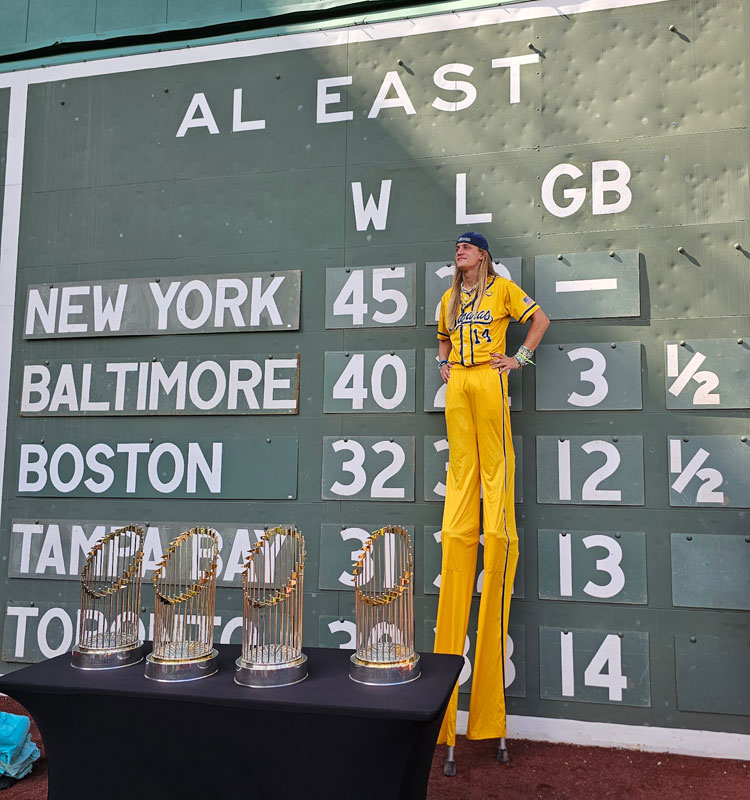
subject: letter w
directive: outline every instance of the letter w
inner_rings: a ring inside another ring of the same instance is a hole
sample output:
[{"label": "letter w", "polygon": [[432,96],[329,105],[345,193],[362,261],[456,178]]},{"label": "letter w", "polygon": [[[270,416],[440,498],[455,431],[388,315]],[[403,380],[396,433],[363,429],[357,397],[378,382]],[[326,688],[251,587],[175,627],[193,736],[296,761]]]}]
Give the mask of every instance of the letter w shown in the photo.
[{"label": "letter w", "polygon": [[386,230],[390,193],[392,180],[381,180],[380,195],[377,205],[372,195],[369,195],[365,206],[363,202],[362,184],[358,182],[352,182],[352,192],[356,224],[356,230],[365,232],[371,222],[375,230]]}]

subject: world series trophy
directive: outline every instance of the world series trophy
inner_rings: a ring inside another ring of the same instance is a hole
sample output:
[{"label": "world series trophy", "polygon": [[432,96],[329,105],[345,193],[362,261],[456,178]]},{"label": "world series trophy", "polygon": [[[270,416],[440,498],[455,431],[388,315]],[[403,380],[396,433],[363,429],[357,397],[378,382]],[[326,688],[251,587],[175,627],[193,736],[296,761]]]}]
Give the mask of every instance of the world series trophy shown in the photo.
[{"label": "world series trophy", "polygon": [[242,574],[243,598],[243,620],[242,655],[236,662],[235,682],[241,685],[257,688],[285,686],[299,682],[307,678],[307,656],[301,651],[303,586],[304,564],[306,556],[304,538],[295,527],[276,527],[265,532],[264,536],[250,549]]},{"label": "world series trophy", "polygon": [[419,655],[415,652],[413,606],[413,553],[408,533],[402,526],[387,526],[372,533],[365,543],[353,569],[355,588],[356,650],[350,660],[350,678],[357,682],[372,685],[391,685],[409,682],[420,677]]},{"label": "world series trophy", "polygon": [[111,669],[133,665],[143,660],[144,652],[143,641],[139,639],[139,612],[141,600],[143,545],[143,528],[131,524],[106,534],[90,551],[81,574],[81,600],[78,643],[72,652],[72,667],[86,670]]},{"label": "world series trophy", "polygon": [[154,635],[153,652],[146,657],[145,677],[156,681],[171,682],[195,680],[213,675],[218,669],[218,652],[213,647],[216,586],[219,545],[215,532],[205,527],[197,527],[179,535],[170,544],[152,577],[155,591],[154,604]]}]

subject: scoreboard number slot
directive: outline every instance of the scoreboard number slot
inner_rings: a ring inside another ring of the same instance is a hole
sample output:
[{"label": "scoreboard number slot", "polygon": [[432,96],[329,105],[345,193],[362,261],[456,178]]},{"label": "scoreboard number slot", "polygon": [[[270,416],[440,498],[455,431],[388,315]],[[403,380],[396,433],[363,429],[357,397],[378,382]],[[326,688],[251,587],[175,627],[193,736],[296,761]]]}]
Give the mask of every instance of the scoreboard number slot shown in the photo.
[{"label": "scoreboard number slot", "polygon": [[385,439],[366,437],[324,437],[323,450],[323,476],[322,499],[365,499],[414,501],[414,437],[397,437]]},{"label": "scoreboard number slot", "polygon": [[324,413],[411,412],[415,411],[415,364],[416,356],[414,350],[385,352],[380,351],[348,352],[326,352],[324,363]]},{"label": "scoreboard number slot", "polygon": [[330,268],[326,270],[326,306],[325,325],[326,329],[390,326],[412,326],[416,325],[415,300],[415,264],[354,268]]}]

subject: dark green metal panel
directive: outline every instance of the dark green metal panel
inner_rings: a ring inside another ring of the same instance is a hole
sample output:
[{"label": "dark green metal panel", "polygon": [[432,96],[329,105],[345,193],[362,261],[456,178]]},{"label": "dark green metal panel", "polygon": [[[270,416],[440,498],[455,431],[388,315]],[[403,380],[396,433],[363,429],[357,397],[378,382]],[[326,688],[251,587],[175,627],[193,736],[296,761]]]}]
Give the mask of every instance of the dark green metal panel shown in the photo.
[{"label": "dark green metal panel", "polygon": [[646,707],[651,705],[649,657],[649,637],[647,633],[634,631],[616,632],[594,630],[539,627],[540,662],[540,694],[544,699],[599,703],[613,703]]},{"label": "dark green metal panel", "polygon": [[613,342],[609,344],[583,343],[563,345],[541,345],[536,354],[536,410],[618,410],[642,408],[641,371],[641,342]]},{"label": "dark green metal panel", "polygon": [[385,353],[381,351],[339,352],[326,352],[324,366],[324,412],[329,413],[350,413],[357,412],[368,413],[384,411],[399,413],[415,411],[415,387],[416,355],[414,350],[394,350]]},{"label": "dark green metal panel", "polygon": [[29,0],[26,39],[31,42],[55,41],[65,37],[93,34],[95,27],[97,0],[82,0],[82,2],[72,2],[60,3],[53,0]]},{"label": "dark green metal panel", "polygon": [[616,436],[608,435],[604,437],[564,436],[540,436],[536,437],[537,451],[537,498],[540,503],[630,505],[644,505],[644,485],[643,438],[639,436]]},{"label": "dark green metal panel", "polygon": [[[126,524],[126,520],[112,521],[83,520],[13,519],[11,529],[10,559],[8,566],[8,576],[12,578],[25,578],[78,581],[89,549],[105,534]],[[218,586],[239,587],[241,572],[250,549],[263,535],[267,529],[281,523],[242,522],[238,523],[216,523],[210,526],[218,536],[220,544],[220,557],[217,569],[217,582]],[[190,529],[192,523],[188,521],[173,521],[150,524],[146,521],[138,521],[145,530],[143,571],[144,579],[149,579],[171,541],[181,533]]]},{"label": "dark green metal panel", "polygon": [[720,436],[668,437],[669,463],[670,505],[691,507],[710,506],[750,508],[750,443],[747,436]]},{"label": "dark green metal panel", "polygon": [[414,438],[406,436],[383,438],[372,436],[342,437],[327,436],[323,438],[322,500],[351,500],[370,499],[383,501],[414,500],[415,449]]},{"label": "dark green metal panel", "polygon": [[676,668],[677,702],[679,710],[710,713],[750,715],[750,693],[747,686],[748,675],[750,671],[750,643],[747,636],[729,638],[698,633],[692,636],[674,635]]},{"label": "dark green metal panel", "polygon": [[374,267],[369,269],[347,268],[326,270],[326,328],[335,328],[395,326],[414,326],[416,319],[415,289],[416,285],[416,268],[414,264],[399,264]]},{"label": "dark green metal panel", "polygon": [[640,315],[639,269],[639,255],[637,251],[613,251],[605,252],[571,253],[536,257],[536,299],[551,319],[571,319],[613,317],[631,317]]},{"label": "dark green metal panel", "polygon": [[321,647],[329,647],[356,650],[356,626],[354,617],[332,616],[327,616],[321,615],[319,618],[319,639]]},{"label": "dark green metal panel", "polygon": [[750,343],[741,338],[729,339],[680,340],[665,343],[666,373],[666,406],[670,409],[750,408]]},{"label": "dark green metal panel", "polygon": [[196,357],[160,359],[154,356],[126,359],[96,359],[46,360],[39,364],[23,364],[24,381],[20,404],[21,416],[114,416],[190,414],[296,414],[298,410],[299,376],[299,353],[293,354],[249,354],[241,359],[219,354],[210,359]]},{"label": "dark green metal panel", "polygon": [[647,604],[646,554],[646,536],[645,532],[571,531],[540,529],[538,533],[538,571],[540,599],[616,603]]},{"label": "dark green metal panel", "polygon": [[48,284],[28,287],[24,332],[26,338],[134,335],[231,332],[249,329],[264,330],[297,330],[299,326],[300,271],[276,273],[195,276],[172,280],[157,278],[103,281],[92,284]]},{"label": "dark green metal panel", "polygon": [[750,610],[750,537],[738,535],[672,533],[671,538],[672,590],[674,606]]},{"label": "dark green metal panel", "polygon": [[[350,639],[353,593],[336,584],[357,544],[336,532],[382,516],[415,529],[417,647],[430,648],[439,566],[440,497],[429,494],[444,474],[445,454],[429,449],[446,435],[436,383],[434,310],[443,285],[429,275],[451,261],[456,234],[477,228],[518,283],[556,317],[541,261],[561,269],[557,254],[577,254],[601,271],[581,269],[581,279],[612,279],[603,269],[617,264],[625,281],[637,276],[639,307],[605,307],[606,315],[554,319],[535,367],[510,376],[517,463],[517,518],[526,535],[511,614],[514,655],[526,664],[510,689],[511,713],[603,722],[745,732],[747,711],[731,714],[718,702],[697,716],[674,686],[680,673],[672,635],[741,639],[744,608],[673,607],[670,539],[677,530],[744,539],[740,461],[731,454],[718,464],[714,454],[695,469],[721,469],[727,503],[699,501],[697,471],[683,494],[693,505],[670,505],[670,488],[691,462],[695,437],[744,437],[743,361],[734,359],[750,329],[747,112],[743,38],[750,7],[746,1],[671,0],[638,6],[483,25],[484,14],[504,16],[504,10],[452,14],[419,35],[421,19],[304,39],[241,42],[241,57],[107,75],[72,77],[29,86],[18,268],[13,347],[1,542],[13,576],[2,582],[2,602],[36,610],[16,657],[19,610],[6,620],[3,651],[20,661],[41,657],[38,617],[59,606],[74,620],[79,600],[66,546],[78,521],[144,519],[166,531],[164,520],[213,523],[224,534],[223,575],[233,569],[240,532],[282,520],[301,526],[308,548],[304,618],[305,644],[340,644]],[[137,361],[153,364],[249,358],[300,354],[298,414],[137,416],[21,417],[22,365]],[[180,279],[300,271],[299,330],[238,330],[221,334],[23,338],[28,286]],[[282,437],[298,440],[297,498],[254,503],[222,496],[185,501],[181,491],[155,496],[18,496],[17,469],[20,444],[104,443],[220,442],[239,456],[229,466],[232,481],[272,472],[248,445]],[[383,407],[325,414],[325,353],[389,353],[414,352],[414,411],[386,414]],[[697,371],[717,372],[720,404],[694,405],[695,377],[677,397],[667,392],[687,366],[688,348],[719,340]],[[583,345],[606,356],[607,398],[566,415],[570,393],[589,394],[586,358],[571,362],[566,353]],[[331,453],[331,441],[364,442],[364,487],[352,496],[321,500],[321,487],[362,477],[341,468],[353,453]],[[461,90],[437,88],[434,72],[447,63],[464,63],[478,96],[465,110],[443,111],[432,102],[461,100]],[[620,543],[624,589],[611,597],[592,597],[583,590],[590,583],[608,586],[607,547],[582,543],[593,534]],[[587,670],[609,634],[622,643],[623,700],[611,699],[603,663]],[[352,111],[351,122],[317,123],[318,79],[352,76],[328,111]],[[373,118],[369,112],[388,72],[397,74],[417,112],[385,107]],[[29,532],[28,571],[22,571],[23,538],[12,522],[37,523],[60,527],[65,575],[57,575],[57,541]],[[362,297],[341,297],[340,306],[369,306],[359,325],[353,313],[334,321],[332,304],[356,269],[363,271]],[[206,96],[219,133],[198,126],[176,135],[196,92]],[[355,210],[355,186],[380,209],[387,181],[391,181],[386,225],[361,225],[364,209]],[[118,10],[100,3],[99,31],[142,13],[150,26],[162,5]],[[625,443],[639,436],[634,452],[624,446],[614,473],[605,478],[610,450],[583,452],[580,442]],[[724,603],[718,566],[701,572],[693,594]],[[562,695],[562,631],[573,631],[573,695]],[[220,588],[220,632],[239,615],[240,590]],[[560,592],[560,532],[571,539],[571,595]],[[560,438],[571,443],[570,501],[560,499]],[[371,443],[397,444],[406,439],[403,472],[384,478],[395,451],[372,452]],[[718,648],[729,667],[728,691],[741,692],[732,670],[746,668],[742,652]],[[236,89],[242,92],[241,121],[265,119],[265,129],[232,131]],[[512,70],[492,60],[523,55],[516,102],[511,102]],[[620,497],[587,502],[582,489],[588,479]],[[681,471],[670,472],[669,438],[684,439]],[[667,346],[682,341],[676,378],[668,375]],[[4,120],[8,91],[0,88],[0,160],[5,153]],[[372,317],[400,308],[390,289],[406,298],[406,313],[397,320]],[[507,350],[514,353],[529,328],[512,325]],[[42,638],[48,651],[62,623],[53,615]],[[403,497],[373,497],[376,477]],[[326,270],[337,270],[337,292],[326,300]],[[536,644],[540,626],[556,631],[547,647]],[[609,362],[640,342],[639,359]],[[193,6],[169,6],[188,25]],[[389,273],[378,289],[372,271],[378,267]],[[190,48],[187,57],[202,58],[215,51]],[[536,436],[548,439],[550,448],[530,448]],[[579,209],[566,217],[560,211],[583,198]],[[405,283],[389,275],[406,264]],[[660,703],[648,707],[648,683]],[[29,574],[42,561],[45,576]]]},{"label": "dark green metal panel", "polygon": [[[321,548],[326,557],[321,559],[318,581],[318,588],[343,591],[354,589],[354,577],[352,573],[352,564],[359,557],[362,547],[373,532],[378,530],[388,523],[381,520],[380,524],[363,523],[347,524],[328,523],[321,526],[320,538]],[[413,543],[414,541],[414,526],[405,526]]]},{"label": "dark green metal panel", "polygon": [[98,33],[136,28],[150,28],[154,26],[163,25],[167,18],[167,9],[168,5],[176,6],[175,2],[169,5],[168,0],[131,0],[127,3],[121,3],[117,0],[96,0],[96,29]]},{"label": "dark green metal panel", "polygon": [[15,486],[19,496],[40,497],[129,497],[156,498],[168,495],[173,498],[209,499],[213,496],[228,499],[294,499],[297,495],[298,438],[291,436],[268,437],[250,436],[223,441],[188,435],[176,440],[121,441],[112,445],[84,435],[76,438],[74,442],[50,437],[39,443],[20,442]]}]

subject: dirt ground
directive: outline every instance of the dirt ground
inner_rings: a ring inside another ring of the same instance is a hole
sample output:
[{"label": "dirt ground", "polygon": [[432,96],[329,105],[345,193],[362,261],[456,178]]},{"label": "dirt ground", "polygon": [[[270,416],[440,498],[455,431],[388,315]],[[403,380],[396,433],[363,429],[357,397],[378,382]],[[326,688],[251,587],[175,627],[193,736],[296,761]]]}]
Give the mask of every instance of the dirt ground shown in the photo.
[{"label": "dirt ground", "polygon": [[427,800],[579,800],[750,800],[750,762],[648,753],[639,751],[554,744],[519,740],[508,743],[511,760],[506,766],[495,761],[495,746],[492,742],[472,741],[459,737],[455,752],[457,776],[445,778],[441,772],[446,749],[439,745],[433,762]]},{"label": "dirt ground", "polygon": [[[428,800],[612,800],[750,800],[750,762],[733,761],[658,754],[634,751],[552,744],[520,740],[508,742],[512,761],[504,766],[495,761],[495,745],[491,742],[474,742],[460,736],[456,749],[457,776],[447,779],[441,772],[446,749],[439,745],[434,758],[428,791]],[[38,730],[32,719],[32,738],[40,747],[41,757],[34,765],[30,775],[0,793],[1,800],[44,800],[47,796],[47,768],[43,745]],[[18,714],[27,713],[19,704],[7,697],[0,697],[0,710]],[[340,798],[314,798],[301,789],[298,800],[344,800]]]}]

